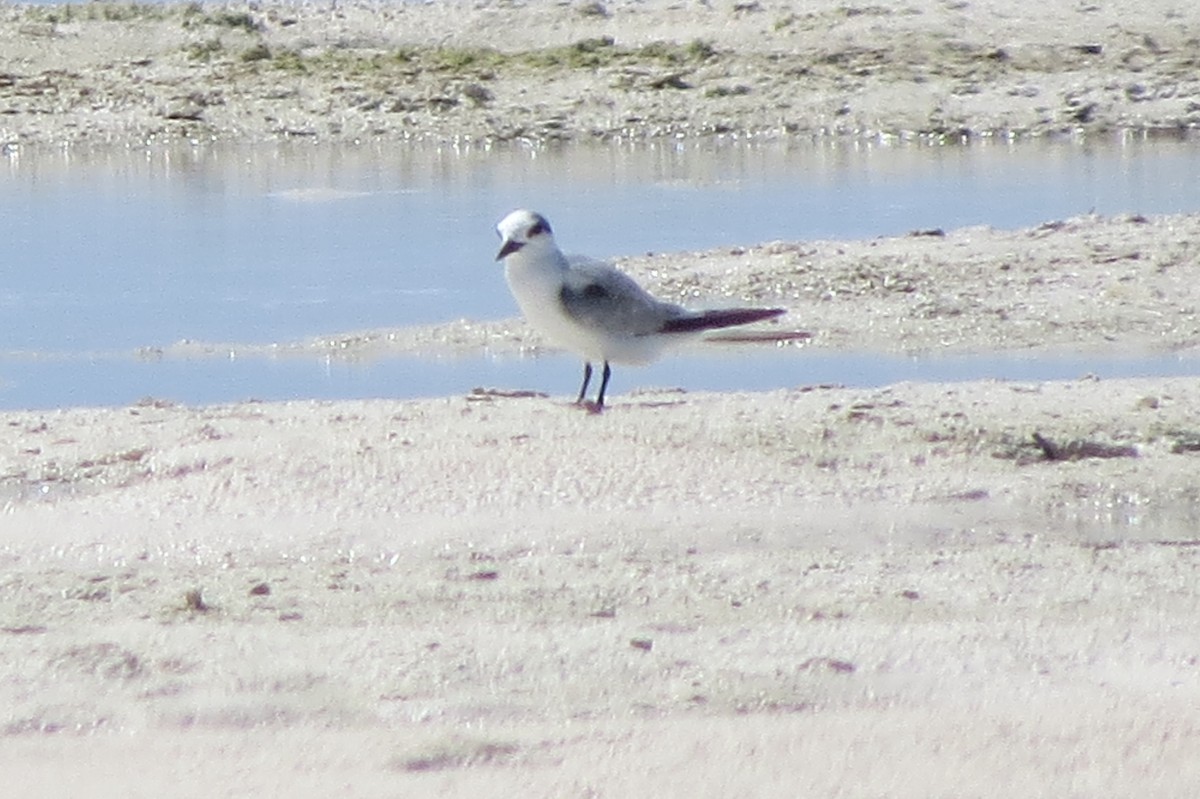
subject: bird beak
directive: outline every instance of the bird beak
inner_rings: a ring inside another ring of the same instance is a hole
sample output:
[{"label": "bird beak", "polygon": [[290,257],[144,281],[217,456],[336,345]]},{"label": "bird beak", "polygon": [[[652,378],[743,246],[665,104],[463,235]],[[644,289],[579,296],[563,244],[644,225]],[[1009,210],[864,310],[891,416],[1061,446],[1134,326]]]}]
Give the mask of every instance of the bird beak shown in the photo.
[{"label": "bird beak", "polygon": [[497,261],[501,260],[507,256],[519,250],[519,249],[525,245],[521,242],[510,239],[505,239],[499,252],[496,257]]}]

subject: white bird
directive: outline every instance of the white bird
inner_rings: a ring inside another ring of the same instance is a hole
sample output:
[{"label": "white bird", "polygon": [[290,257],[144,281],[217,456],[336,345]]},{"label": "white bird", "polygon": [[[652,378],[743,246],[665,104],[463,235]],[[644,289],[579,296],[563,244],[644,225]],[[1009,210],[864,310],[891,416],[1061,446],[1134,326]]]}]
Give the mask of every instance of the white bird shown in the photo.
[{"label": "white bird", "polygon": [[[643,364],[655,359],[665,347],[706,330],[752,323],[778,316],[786,311],[779,308],[738,308],[691,312],[681,306],[656,299],[625,274],[608,263],[580,256],[565,256],[555,242],[550,225],[542,215],[528,210],[515,210],[496,225],[502,244],[496,260],[504,260],[507,283],[528,323],[555,344],[580,355],[585,361],[583,381],[576,403],[596,412],[602,409],[611,371],[610,363]],[[592,374],[594,362],[603,362],[602,379],[595,403],[584,402]]]}]

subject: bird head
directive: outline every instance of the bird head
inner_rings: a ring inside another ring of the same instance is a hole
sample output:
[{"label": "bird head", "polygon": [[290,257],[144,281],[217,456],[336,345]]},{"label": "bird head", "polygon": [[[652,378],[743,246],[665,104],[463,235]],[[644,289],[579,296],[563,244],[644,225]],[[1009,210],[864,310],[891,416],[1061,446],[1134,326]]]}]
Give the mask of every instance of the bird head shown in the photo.
[{"label": "bird head", "polygon": [[497,224],[497,231],[502,241],[496,260],[501,260],[526,247],[539,249],[547,247],[556,249],[551,228],[547,220],[541,215],[532,211],[521,209],[510,213]]}]

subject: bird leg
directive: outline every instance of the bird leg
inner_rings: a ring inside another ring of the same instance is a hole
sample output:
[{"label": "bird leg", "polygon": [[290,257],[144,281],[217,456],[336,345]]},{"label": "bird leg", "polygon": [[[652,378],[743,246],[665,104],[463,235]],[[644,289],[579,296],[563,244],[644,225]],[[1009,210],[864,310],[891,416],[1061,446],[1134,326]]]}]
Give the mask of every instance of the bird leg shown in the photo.
[{"label": "bird leg", "polygon": [[605,393],[611,376],[611,369],[608,361],[606,360],[603,365],[602,378],[595,406],[595,412],[599,412],[603,409]]},{"label": "bird leg", "polygon": [[603,411],[604,396],[611,374],[611,367],[606,360],[603,366],[601,382],[596,402],[586,400],[586,393],[593,371],[591,362],[585,362],[584,375],[584,380],[575,404],[585,409],[590,413],[597,414]]},{"label": "bird leg", "polygon": [[577,405],[583,405],[585,400],[586,392],[590,382],[592,375],[593,368],[591,362],[585,362],[584,372],[582,385],[579,394],[575,403]]}]

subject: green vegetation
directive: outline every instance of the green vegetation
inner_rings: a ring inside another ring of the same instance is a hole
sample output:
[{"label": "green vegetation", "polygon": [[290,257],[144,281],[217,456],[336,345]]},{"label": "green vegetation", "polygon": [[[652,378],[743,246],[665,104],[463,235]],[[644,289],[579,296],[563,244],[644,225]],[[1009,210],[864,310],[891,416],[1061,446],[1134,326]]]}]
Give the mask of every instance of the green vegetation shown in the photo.
[{"label": "green vegetation", "polygon": [[676,66],[704,62],[717,56],[716,49],[711,43],[703,40],[695,40],[685,44],[657,41],[635,48],[619,47],[611,36],[580,40],[564,47],[542,49],[513,55],[512,58],[536,67],[551,68],[585,69],[624,64],[652,63],[667,66]]},{"label": "green vegetation", "polygon": [[219,39],[214,38],[199,42],[193,43],[187,46],[186,51],[187,55],[193,60],[206,62],[211,61],[214,57],[223,52],[224,47]]},{"label": "green vegetation", "polygon": [[797,17],[794,13],[789,13],[777,19],[776,20],[773,25],[773,30],[778,32],[792,27],[797,21]]},{"label": "green vegetation", "polygon": [[532,66],[543,68],[562,68],[575,69],[598,68],[612,62],[617,51],[613,37],[604,37],[584,39],[563,47],[549,48],[526,53],[522,60]]},{"label": "green vegetation", "polygon": [[168,19],[178,11],[167,4],[100,2],[44,6],[31,6],[24,9],[25,18],[31,21],[54,23],[64,23],[86,21],[105,21],[124,22],[144,20],[161,20]]},{"label": "green vegetation", "polygon": [[305,55],[291,51],[276,53],[272,65],[282,70],[311,72],[333,69],[354,74],[377,72],[385,73],[400,69],[406,71],[427,71],[487,79],[502,70],[520,68],[547,70],[594,69],[627,65],[647,65],[677,68],[700,64],[719,57],[711,42],[696,40],[687,43],[655,42],[632,48],[620,47],[610,36],[578,40],[570,45],[511,53],[505,53],[493,48],[423,47],[409,46],[385,53],[362,54],[347,50],[334,49],[311,55]]},{"label": "green vegetation", "polygon": [[258,42],[242,52],[240,56],[241,60],[247,62],[260,61],[269,60],[272,56],[270,49],[263,42]]},{"label": "green vegetation", "polygon": [[[270,50],[265,43],[254,45],[241,52],[242,61],[268,63],[280,70],[306,72],[337,68],[357,73],[394,71],[398,68],[419,71],[432,71],[488,79],[498,70],[518,68],[573,70],[628,66],[657,66],[677,68],[703,63],[720,56],[711,42],[699,39],[684,43],[657,41],[634,47],[619,46],[611,36],[582,39],[568,45],[508,53],[489,47],[432,47],[408,46],[384,53],[334,49],[311,55],[287,49]],[[54,24],[83,21],[110,21],[123,22],[179,20],[185,29],[210,27],[259,36],[267,29],[262,19],[249,11],[211,8],[199,2],[166,3],[117,2],[113,0],[93,0],[89,2],[27,7],[22,12],[27,20]],[[198,60],[211,60],[225,48],[217,38],[187,45],[187,55]],[[596,8],[581,13],[605,13],[602,5],[594,4]]]},{"label": "green vegetation", "polygon": [[291,49],[279,49],[271,52],[271,63],[274,68],[288,72],[303,73],[307,72],[307,69],[304,58],[298,51]]},{"label": "green vegetation", "polygon": [[[580,70],[635,66],[681,69],[718,59],[719,53],[711,42],[699,39],[683,43],[659,41],[631,47],[620,45],[610,36],[581,39],[568,45],[507,53],[491,47],[439,47],[407,46],[384,52],[336,48],[313,52],[270,47],[261,38],[267,28],[262,18],[249,11],[214,8],[199,2],[177,3],[117,2],[113,0],[94,0],[88,2],[26,7],[22,13],[28,21],[55,24],[92,21],[128,22],[177,20],[186,30],[210,29],[213,35],[187,45],[184,52],[193,60],[209,62],[223,55],[286,72],[312,73],[335,71],[356,75],[431,72],[486,81],[500,71],[516,69],[551,70]],[[257,43],[237,47],[221,40],[219,30],[238,32],[260,39]],[[606,13],[600,4],[582,13]]]},{"label": "green vegetation", "polygon": [[198,2],[192,2],[185,5],[166,3],[115,2],[108,0],[92,0],[91,2],[69,3],[59,5],[29,6],[22,9],[23,18],[30,22],[61,24],[77,22],[156,22],[179,20],[185,28],[209,26],[243,31],[248,34],[261,34],[265,29],[263,22],[247,11],[214,10],[210,13],[204,5]]},{"label": "green vegetation", "polygon": [[406,53],[404,58],[405,62],[418,61],[426,61],[429,68],[441,72],[464,73],[495,69],[501,65],[503,57],[499,52],[489,48],[437,48],[429,51],[420,57],[414,59],[410,54]]},{"label": "green vegetation", "polygon": [[247,12],[220,11],[216,13],[203,16],[200,21],[204,24],[220,27],[241,30],[249,34],[260,33],[264,30],[263,24]]},{"label": "green vegetation", "polygon": [[259,34],[265,30],[265,25],[250,13],[245,11],[233,11],[225,9],[215,10],[210,13],[204,5],[198,2],[193,2],[182,7],[182,24],[184,28],[192,28],[202,26],[209,26],[243,31],[248,34]]}]

